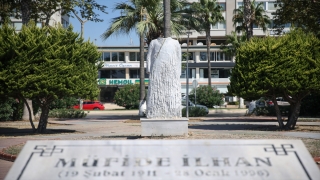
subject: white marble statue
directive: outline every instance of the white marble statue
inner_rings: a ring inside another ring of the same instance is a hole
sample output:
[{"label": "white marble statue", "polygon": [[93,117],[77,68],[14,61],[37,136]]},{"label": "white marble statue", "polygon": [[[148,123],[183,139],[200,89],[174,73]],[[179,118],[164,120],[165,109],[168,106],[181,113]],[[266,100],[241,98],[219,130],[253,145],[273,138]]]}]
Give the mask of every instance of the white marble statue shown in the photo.
[{"label": "white marble statue", "polygon": [[181,85],[180,81],[181,69],[181,48],[179,42],[169,37],[170,38],[159,38],[151,41],[148,51],[147,58],[147,73],[149,73],[149,84],[147,98],[147,110],[146,115],[148,119],[170,119],[181,118]]}]

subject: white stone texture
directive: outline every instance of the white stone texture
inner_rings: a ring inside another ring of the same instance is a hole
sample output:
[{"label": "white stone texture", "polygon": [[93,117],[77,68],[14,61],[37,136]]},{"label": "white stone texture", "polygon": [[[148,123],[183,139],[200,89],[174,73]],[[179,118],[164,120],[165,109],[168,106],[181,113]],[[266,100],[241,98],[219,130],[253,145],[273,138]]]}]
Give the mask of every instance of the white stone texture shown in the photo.
[{"label": "white stone texture", "polygon": [[146,114],[147,118],[158,119],[170,119],[181,118],[181,87],[180,83],[181,67],[181,48],[179,42],[169,37],[170,38],[159,38],[151,41],[148,52],[147,57],[147,73],[149,73],[149,83],[147,99],[147,112]]}]

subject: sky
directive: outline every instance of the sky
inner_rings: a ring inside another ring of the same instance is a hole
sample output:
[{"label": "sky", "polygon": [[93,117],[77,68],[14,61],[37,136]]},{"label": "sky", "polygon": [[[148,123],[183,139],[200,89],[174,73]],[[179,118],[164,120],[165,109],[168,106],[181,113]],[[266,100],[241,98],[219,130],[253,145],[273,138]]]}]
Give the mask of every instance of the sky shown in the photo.
[{"label": "sky", "polygon": [[[99,14],[99,18],[105,20],[102,22],[97,22],[87,21],[84,25],[84,36],[85,40],[89,40],[94,43],[98,46],[128,46],[132,45],[135,46],[139,46],[139,38],[134,30],[132,33],[131,31],[129,35],[123,34],[119,36],[112,35],[112,36],[105,40],[102,40],[101,36],[107,29],[110,26],[112,18],[120,16],[120,12],[116,11],[112,11],[116,3],[125,2],[127,1],[125,0],[95,0],[98,4],[107,6],[106,11],[109,14],[105,14],[101,12],[96,10],[95,12]],[[78,32],[80,35],[81,29],[81,24],[78,19],[70,17],[69,21],[72,25],[74,29],[74,32]]]}]

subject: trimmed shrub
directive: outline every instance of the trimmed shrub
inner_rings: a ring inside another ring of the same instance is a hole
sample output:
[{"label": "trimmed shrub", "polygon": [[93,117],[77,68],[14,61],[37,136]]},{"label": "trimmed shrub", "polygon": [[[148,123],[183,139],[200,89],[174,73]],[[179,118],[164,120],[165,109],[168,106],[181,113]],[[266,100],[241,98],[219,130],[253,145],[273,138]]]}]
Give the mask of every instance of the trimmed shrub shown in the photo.
[{"label": "trimmed shrub", "polygon": [[[198,107],[189,107],[189,117],[197,117],[206,116],[207,114],[205,110],[205,109]],[[185,117],[186,117],[186,108],[183,108],[182,111],[182,116]]]},{"label": "trimmed shrub", "polygon": [[[197,88],[196,89],[196,103],[199,104],[204,105],[210,108],[211,108],[215,105],[216,105],[220,106],[223,102],[223,96],[215,87],[211,87],[207,85],[205,86],[200,86]],[[189,98],[193,103],[195,100],[195,89],[194,89],[190,92],[189,97]]]},{"label": "trimmed shrub", "polygon": [[126,85],[122,88],[116,91],[114,98],[114,103],[127,109],[137,109],[139,108],[140,90],[140,85],[138,84],[131,85],[130,83],[130,85]]},{"label": "trimmed shrub", "polygon": [[54,109],[49,111],[49,117],[52,118],[81,118],[86,117],[87,113],[86,113],[82,110],[68,109],[64,109],[65,108],[61,109]]}]

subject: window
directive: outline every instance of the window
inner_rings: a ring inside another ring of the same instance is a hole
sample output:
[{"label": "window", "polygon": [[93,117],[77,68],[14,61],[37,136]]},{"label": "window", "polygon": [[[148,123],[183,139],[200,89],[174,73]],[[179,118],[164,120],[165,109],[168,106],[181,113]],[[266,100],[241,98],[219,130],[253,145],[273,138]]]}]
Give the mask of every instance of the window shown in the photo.
[{"label": "window", "polygon": [[182,52],[182,61],[186,61],[187,58],[189,59],[187,60],[194,60],[194,55],[193,57],[194,53],[193,52],[189,52],[189,57],[188,57],[187,56],[187,52]]},{"label": "window", "polygon": [[218,5],[222,7],[222,11],[226,11],[226,3],[218,3]]},{"label": "window", "polygon": [[125,78],[125,70],[123,69],[117,69],[113,70],[101,70],[100,78]]},{"label": "window", "polygon": [[124,52],[103,52],[103,60],[106,61],[124,61],[125,59],[125,57]]},{"label": "window", "polygon": [[[202,68],[204,69],[200,69],[200,78],[208,78],[208,68]],[[211,78],[219,78],[219,70],[213,69],[211,69]]]},{"label": "window", "polygon": [[[189,68],[188,74],[189,78],[196,78],[196,69],[194,68]],[[182,70],[180,78],[186,78],[186,74],[187,72],[185,68],[184,70]]]},{"label": "window", "polygon": [[16,22],[12,23],[14,24],[15,31],[16,30],[20,31],[22,28],[22,22]]},{"label": "window", "polygon": [[221,51],[212,51],[214,52],[210,52],[210,57],[211,61],[229,61],[233,58],[229,55],[228,55],[225,53]]},{"label": "window", "polygon": [[226,29],[226,25],[225,22],[221,22],[223,23],[218,23],[213,26],[212,25],[212,29]]},{"label": "window", "polygon": [[[130,52],[129,55],[129,61],[140,61],[140,52]],[[144,55],[144,61],[146,61],[147,53],[148,52],[144,52],[145,57]]]},{"label": "window", "polygon": [[230,69],[223,69],[219,70],[219,78],[229,78],[230,76]]},{"label": "window", "polygon": [[[129,73],[130,78],[140,78],[140,69],[131,69],[130,68]],[[149,74],[146,73],[146,68],[145,70],[145,78],[149,78]]]},{"label": "window", "polygon": [[266,10],[266,2],[255,2],[255,6],[259,5],[261,3],[260,7],[263,7],[264,10]]},{"label": "window", "polygon": [[268,10],[276,10],[280,7],[278,7],[276,2],[266,2],[267,4]]},{"label": "window", "polygon": [[200,52],[200,61],[207,61],[207,52]]},{"label": "window", "polygon": [[103,52],[103,60],[106,61],[110,61],[110,52]]},{"label": "window", "polygon": [[[213,26],[212,25],[211,29],[226,29],[226,26],[225,22],[221,22],[217,23]],[[222,14],[225,19],[225,12],[222,13]]]}]

